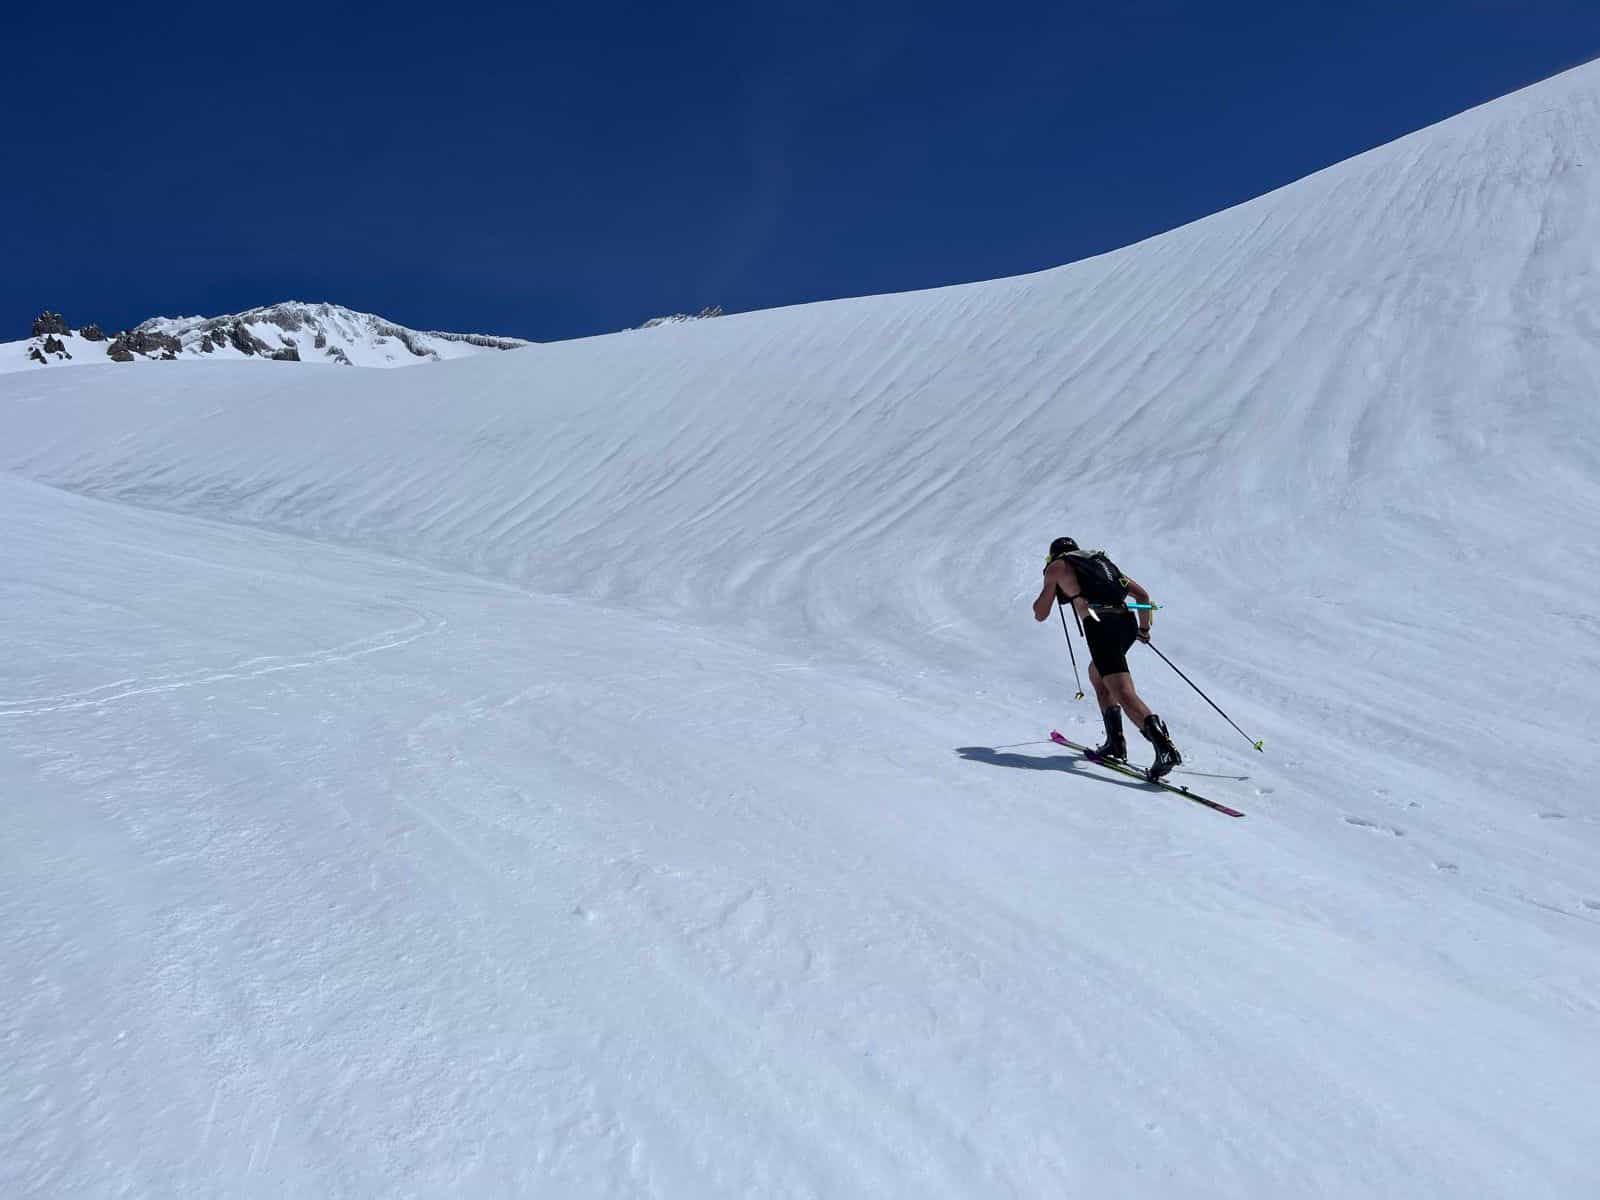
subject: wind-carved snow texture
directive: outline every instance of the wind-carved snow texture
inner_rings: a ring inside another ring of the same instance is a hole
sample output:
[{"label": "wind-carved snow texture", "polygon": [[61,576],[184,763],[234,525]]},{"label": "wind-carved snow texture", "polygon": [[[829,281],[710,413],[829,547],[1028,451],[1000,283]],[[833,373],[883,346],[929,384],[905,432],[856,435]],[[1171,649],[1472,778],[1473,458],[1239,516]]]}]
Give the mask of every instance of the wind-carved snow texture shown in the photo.
[{"label": "wind-carved snow texture", "polygon": [[[1168,235],[1080,264],[1015,280],[735,316],[392,373],[257,370],[245,365],[17,373],[0,382],[7,653],[0,661],[0,985],[0,1194],[1088,1197],[1588,1197],[1600,1192],[1600,900],[1594,730],[1600,693],[1600,428],[1591,385],[1600,375],[1600,70],[1583,68]],[[1162,602],[1155,640],[1256,738],[1261,756],[1143,648],[1134,672],[1196,771],[1248,817],[1237,822],[1081,763],[1044,742],[1049,727],[1093,738],[1098,715],[1073,702],[1060,626],[1028,619],[1045,545],[1060,533],[1106,548]]]}]

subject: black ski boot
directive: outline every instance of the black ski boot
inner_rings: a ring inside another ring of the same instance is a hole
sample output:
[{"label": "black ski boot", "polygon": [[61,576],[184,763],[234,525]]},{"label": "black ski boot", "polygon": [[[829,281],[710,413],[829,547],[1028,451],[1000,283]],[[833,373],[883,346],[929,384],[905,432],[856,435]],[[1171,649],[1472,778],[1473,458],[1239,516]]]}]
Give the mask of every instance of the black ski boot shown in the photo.
[{"label": "black ski boot", "polygon": [[1142,726],[1142,734],[1152,743],[1156,751],[1156,758],[1146,775],[1152,780],[1159,780],[1182,762],[1181,754],[1173,743],[1165,724],[1159,716],[1151,712]]},{"label": "black ski boot", "polygon": [[1103,711],[1106,738],[1104,743],[1090,752],[1090,758],[1126,761],[1127,749],[1123,728],[1121,707],[1113,705]]}]

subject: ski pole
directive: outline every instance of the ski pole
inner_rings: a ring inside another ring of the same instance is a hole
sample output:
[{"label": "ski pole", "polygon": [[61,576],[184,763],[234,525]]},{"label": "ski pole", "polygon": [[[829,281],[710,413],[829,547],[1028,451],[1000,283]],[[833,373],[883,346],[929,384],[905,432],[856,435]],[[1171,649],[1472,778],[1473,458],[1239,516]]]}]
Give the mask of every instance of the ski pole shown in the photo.
[{"label": "ski pole", "polygon": [[1250,739],[1248,735],[1174,663],[1152,643],[1147,641],[1147,645],[1200,695],[1214,709],[1251,743],[1258,752],[1264,752],[1263,740]]},{"label": "ski pole", "polygon": [[1073,650],[1069,629],[1066,623],[1065,612],[1058,595],[1057,601],[1058,611],[1063,627],[1064,635],[1066,639],[1072,664],[1075,682],[1077,689],[1074,699],[1081,700],[1085,698],[1081,682],[1076,665],[1075,654]]}]

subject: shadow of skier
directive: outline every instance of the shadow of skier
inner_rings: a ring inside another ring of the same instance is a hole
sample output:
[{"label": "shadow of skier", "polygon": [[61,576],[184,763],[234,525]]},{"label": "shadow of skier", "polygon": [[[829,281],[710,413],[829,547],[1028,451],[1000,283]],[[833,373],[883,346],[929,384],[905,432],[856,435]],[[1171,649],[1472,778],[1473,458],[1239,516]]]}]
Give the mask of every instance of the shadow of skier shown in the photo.
[{"label": "shadow of skier", "polygon": [[1094,765],[1080,755],[1052,755],[1043,757],[1002,752],[990,747],[968,746],[955,748],[955,752],[965,760],[996,766],[1027,770],[1064,772],[1094,781],[1145,792],[1151,790],[1149,785],[1139,781],[1090,769]]}]

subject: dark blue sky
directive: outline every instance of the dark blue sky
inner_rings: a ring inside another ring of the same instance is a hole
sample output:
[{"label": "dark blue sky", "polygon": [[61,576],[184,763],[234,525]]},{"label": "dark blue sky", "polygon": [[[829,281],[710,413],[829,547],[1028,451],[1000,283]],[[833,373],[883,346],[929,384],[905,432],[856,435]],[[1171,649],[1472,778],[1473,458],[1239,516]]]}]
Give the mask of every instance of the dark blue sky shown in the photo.
[{"label": "dark blue sky", "polygon": [[1600,5],[1590,0],[1335,0],[1331,2],[917,3],[411,4],[384,6],[51,3],[8,18],[0,97],[8,118],[0,203],[0,341],[23,336],[40,306],[115,328],[155,314],[218,313],[287,298],[330,299],[417,326],[559,338],[618,329],[657,314],[716,304],[738,310],[1008,275],[1072,261],[1186,222],[1600,54]]}]

